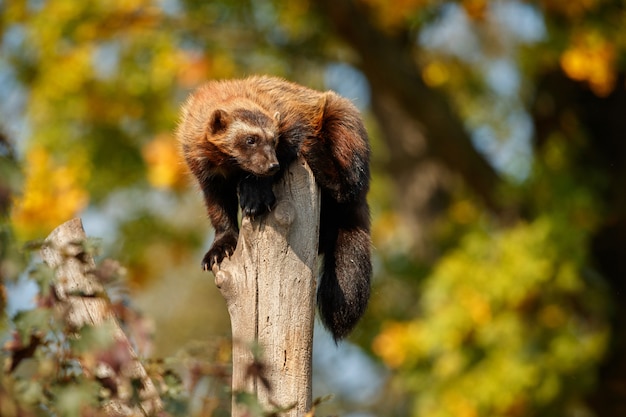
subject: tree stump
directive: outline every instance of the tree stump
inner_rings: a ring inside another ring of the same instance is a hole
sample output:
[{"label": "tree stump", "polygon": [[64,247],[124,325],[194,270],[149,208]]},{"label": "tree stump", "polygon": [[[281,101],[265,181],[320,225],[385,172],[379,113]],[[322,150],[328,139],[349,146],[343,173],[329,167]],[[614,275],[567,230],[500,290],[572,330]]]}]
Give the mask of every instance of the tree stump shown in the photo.
[{"label": "tree stump", "polygon": [[[233,398],[232,417],[244,416],[246,409],[235,401],[237,393],[244,392],[255,394],[261,405],[268,409],[294,406],[284,415],[303,416],[311,407],[311,380],[312,342],[314,321],[320,203],[320,194],[311,171],[303,160],[295,161],[274,188],[277,201],[276,207],[267,215],[254,220],[244,217],[235,253],[214,270],[216,284],[225,298],[231,320],[233,343],[233,374],[232,378]],[[255,362],[253,351],[257,346],[260,351],[261,363]]]},{"label": "tree stump", "polygon": [[112,337],[121,349],[125,349],[129,359],[117,373],[104,363],[98,364],[95,375],[99,378],[106,378],[116,381],[118,377],[140,381],[141,387],[140,391],[141,403],[135,406],[128,406],[124,393],[119,393],[119,396],[108,401],[104,408],[104,415],[117,417],[122,416],[153,415],[163,407],[155,386],[149,377],[126,336],[116,319],[102,286],[91,272],[96,268],[93,257],[85,252],[82,245],[87,238],[80,219],[73,219],[57,227],[47,238],[41,250],[41,255],[46,264],[55,270],[54,290],[58,300],[58,307],[70,329],[79,329],[86,325],[96,326],[109,325],[113,331]]}]

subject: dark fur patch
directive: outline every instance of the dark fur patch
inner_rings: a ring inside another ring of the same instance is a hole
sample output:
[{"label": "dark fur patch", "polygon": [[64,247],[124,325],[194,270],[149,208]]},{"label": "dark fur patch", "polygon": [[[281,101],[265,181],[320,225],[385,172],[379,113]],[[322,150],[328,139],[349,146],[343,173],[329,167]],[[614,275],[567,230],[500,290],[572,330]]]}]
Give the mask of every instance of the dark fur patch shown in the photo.
[{"label": "dark fur patch", "polygon": [[234,110],[232,114],[234,118],[235,118],[251,125],[257,126],[261,128],[268,128],[272,126],[274,122],[272,118],[260,110],[252,109],[239,108]]}]

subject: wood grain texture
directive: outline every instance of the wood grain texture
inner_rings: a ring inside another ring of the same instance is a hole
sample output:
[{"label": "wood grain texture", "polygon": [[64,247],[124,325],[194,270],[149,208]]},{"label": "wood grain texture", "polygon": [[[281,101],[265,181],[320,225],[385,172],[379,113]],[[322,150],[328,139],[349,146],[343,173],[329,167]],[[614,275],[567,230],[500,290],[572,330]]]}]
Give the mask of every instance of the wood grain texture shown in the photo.
[{"label": "wood grain texture", "polygon": [[[273,187],[278,203],[272,212],[258,220],[243,219],[236,252],[214,270],[217,285],[226,300],[231,320],[233,340],[233,392],[244,391],[255,394],[266,408],[295,405],[286,416],[302,416],[311,408],[311,365],[317,267],[317,251],[319,228],[320,195],[311,171],[301,159],[292,164],[282,180]],[[254,359],[251,349],[254,345],[260,347],[262,362],[265,366],[261,375],[250,374]],[[246,411],[233,400],[233,416],[242,416]]]}]

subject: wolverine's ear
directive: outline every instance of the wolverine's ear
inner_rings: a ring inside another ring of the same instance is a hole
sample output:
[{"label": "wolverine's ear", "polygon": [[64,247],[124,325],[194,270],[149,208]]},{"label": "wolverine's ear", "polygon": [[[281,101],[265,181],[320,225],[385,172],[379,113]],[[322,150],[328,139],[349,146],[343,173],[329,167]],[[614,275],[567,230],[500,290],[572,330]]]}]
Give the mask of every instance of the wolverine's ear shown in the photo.
[{"label": "wolverine's ear", "polygon": [[275,112],[273,116],[274,120],[278,123],[280,123],[281,116],[279,111]]},{"label": "wolverine's ear", "polygon": [[226,129],[230,121],[230,118],[227,112],[221,109],[216,109],[211,116],[209,122],[209,129],[211,133],[215,134]]}]

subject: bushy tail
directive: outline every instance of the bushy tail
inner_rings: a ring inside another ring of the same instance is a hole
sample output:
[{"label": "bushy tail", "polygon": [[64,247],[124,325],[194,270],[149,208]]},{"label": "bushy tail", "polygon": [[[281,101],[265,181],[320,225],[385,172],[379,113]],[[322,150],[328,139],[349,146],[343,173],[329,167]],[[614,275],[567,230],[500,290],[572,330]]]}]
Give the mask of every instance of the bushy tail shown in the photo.
[{"label": "bushy tail", "polygon": [[332,334],[336,342],[345,337],[355,326],[365,311],[370,293],[370,281],[372,272],[371,261],[371,244],[369,228],[369,212],[367,204],[364,200],[361,204],[341,205],[331,208],[322,204],[322,221],[320,233],[320,250],[324,255],[323,269],[317,295],[318,308],[323,324]]}]

